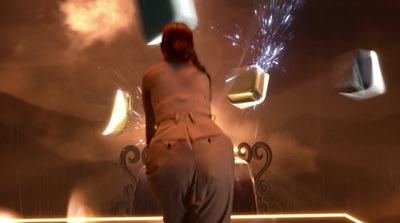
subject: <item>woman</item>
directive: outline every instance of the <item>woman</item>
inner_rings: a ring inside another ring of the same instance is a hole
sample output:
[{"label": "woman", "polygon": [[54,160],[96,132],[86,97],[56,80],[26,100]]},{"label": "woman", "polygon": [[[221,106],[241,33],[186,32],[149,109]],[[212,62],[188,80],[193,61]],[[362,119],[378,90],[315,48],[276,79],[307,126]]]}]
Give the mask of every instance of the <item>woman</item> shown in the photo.
[{"label": "woman", "polygon": [[146,162],[148,181],[156,199],[163,211],[164,221],[168,223],[187,222],[205,222],[209,223],[230,222],[234,176],[234,164],[233,147],[230,140],[216,125],[211,118],[210,102],[211,98],[210,83],[210,77],[203,66],[198,62],[194,49],[192,33],[188,27],[181,23],[172,23],[160,29],[163,33],[161,48],[165,60],[153,66],[145,73],[142,84],[144,108],[146,115],[146,136],[148,147]]}]

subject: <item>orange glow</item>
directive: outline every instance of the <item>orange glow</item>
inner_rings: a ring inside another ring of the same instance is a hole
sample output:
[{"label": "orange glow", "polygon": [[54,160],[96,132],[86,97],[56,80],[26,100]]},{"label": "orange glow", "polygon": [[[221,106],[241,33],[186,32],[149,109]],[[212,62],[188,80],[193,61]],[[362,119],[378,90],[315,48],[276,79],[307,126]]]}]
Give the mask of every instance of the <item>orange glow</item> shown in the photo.
[{"label": "orange glow", "polygon": [[238,152],[238,148],[235,146],[233,150],[234,150],[235,154],[236,153]]},{"label": "orange glow", "polygon": [[289,218],[293,219],[308,218],[314,218],[312,219],[321,218],[321,219],[328,218],[344,218],[352,221],[355,223],[363,223],[363,222],[345,213],[330,213],[318,214],[312,213],[314,214],[289,214],[269,215],[235,215],[230,218],[233,219],[285,219]]},{"label": "orange glow", "polygon": [[12,219],[20,217],[14,212],[14,211],[2,208],[0,208],[0,223],[2,219]]},{"label": "orange glow", "polygon": [[[79,190],[75,190],[70,197],[68,206],[67,215],[68,216],[66,222],[71,223],[83,223],[87,222],[88,217],[93,216],[94,216],[93,212],[92,211],[86,204],[85,200],[83,193]],[[81,220],[69,220],[71,219],[83,219]]]},{"label": "orange glow", "polygon": [[[37,219],[0,219],[0,223],[12,223],[21,222],[19,223],[28,222],[119,222],[130,221],[153,222],[162,222],[162,216],[155,216],[153,217],[104,217],[82,218],[59,218]],[[304,218],[321,219],[332,218],[343,219],[347,219],[355,223],[361,223],[363,222],[345,213],[330,213],[318,214],[312,213],[314,214],[291,214],[269,215],[235,215],[231,216],[232,222],[236,220],[252,219],[256,220],[267,219],[297,219]]]},{"label": "orange glow", "polygon": [[134,10],[132,1],[120,0],[97,0],[93,1],[81,0],[67,0],[66,2],[61,4],[61,10],[66,16],[65,23],[76,36],[71,36],[71,38],[79,38],[81,43],[84,47],[91,44],[95,40],[109,41],[121,30],[129,29],[133,18]]},{"label": "orange glow", "polygon": [[129,94],[120,90],[118,90],[115,98],[113,110],[110,121],[106,129],[103,133],[103,135],[116,135],[116,136],[120,134],[124,131],[128,124],[132,113],[131,100]]}]

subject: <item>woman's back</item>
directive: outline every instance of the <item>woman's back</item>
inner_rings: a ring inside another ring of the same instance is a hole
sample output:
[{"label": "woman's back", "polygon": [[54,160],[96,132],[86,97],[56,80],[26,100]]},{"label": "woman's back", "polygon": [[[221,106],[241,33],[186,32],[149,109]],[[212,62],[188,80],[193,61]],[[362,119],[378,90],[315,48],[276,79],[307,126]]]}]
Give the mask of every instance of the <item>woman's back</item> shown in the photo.
[{"label": "woman's back", "polygon": [[161,62],[148,70],[145,74],[143,82],[143,91],[151,93],[151,107],[153,108],[155,121],[157,126],[157,130],[153,140],[180,139],[184,139],[189,138],[193,140],[216,135],[223,134],[219,127],[215,124],[211,118],[210,101],[210,86],[208,77],[191,64],[165,62]]},{"label": "woman's back", "polygon": [[160,206],[163,210],[164,221],[168,223],[185,222],[212,223],[226,223],[230,222],[232,202],[234,174],[234,165],[233,146],[230,140],[218,127],[211,118],[210,103],[210,79],[204,67],[200,64],[194,51],[191,30],[183,24],[173,23],[162,29],[163,35],[161,46],[165,61],[150,68],[144,75],[142,88],[144,108],[146,113],[146,138],[148,145],[148,150],[146,159],[147,177],[151,188]]},{"label": "woman's back", "polygon": [[168,116],[178,113],[189,112],[208,114],[210,114],[210,87],[208,78],[205,74],[201,72],[195,67],[189,64],[179,63],[173,63],[164,61],[150,68],[144,77],[143,87],[145,87],[150,90],[151,97],[151,101],[154,111],[155,119],[159,121]]}]

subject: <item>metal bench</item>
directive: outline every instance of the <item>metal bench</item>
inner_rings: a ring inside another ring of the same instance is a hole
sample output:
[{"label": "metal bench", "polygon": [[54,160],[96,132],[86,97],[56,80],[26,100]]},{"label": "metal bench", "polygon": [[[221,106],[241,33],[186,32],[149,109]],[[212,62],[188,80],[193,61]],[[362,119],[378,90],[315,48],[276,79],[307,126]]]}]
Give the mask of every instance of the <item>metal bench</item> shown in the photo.
[{"label": "metal bench", "polygon": [[[272,156],[271,150],[267,143],[263,142],[257,142],[252,146],[244,142],[239,144],[237,154],[235,158],[235,176],[234,197],[232,210],[232,214],[245,214],[272,213],[281,212],[281,207],[278,201],[271,196],[268,181],[261,179],[263,175],[271,164]],[[146,157],[147,147],[144,147],[141,152],[138,147],[132,145],[128,145],[121,151],[120,158],[120,164],[123,170],[133,182],[125,187],[123,191],[125,199],[114,206],[112,212],[117,215],[134,216],[146,216],[161,215],[161,210],[158,206],[149,187],[146,176],[145,157]],[[142,159],[143,166],[136,177],[128,166],[139,162]],[[261,168],[254,177],[252,168],[250,164],[254,159],[258,162],[264,162]]]}]

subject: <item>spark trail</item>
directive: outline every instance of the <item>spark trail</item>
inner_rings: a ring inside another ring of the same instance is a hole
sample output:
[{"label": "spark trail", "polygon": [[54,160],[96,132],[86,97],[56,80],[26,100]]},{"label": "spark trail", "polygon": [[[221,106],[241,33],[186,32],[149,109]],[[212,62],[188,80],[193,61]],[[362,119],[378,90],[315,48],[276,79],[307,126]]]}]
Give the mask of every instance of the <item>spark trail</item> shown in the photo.
[{"label": "spark trail", "polygon": [[259,65],[266,73],[272,67],[279,65],[279,60],[285,47],[286,43],[294,37],[294,35],[290,28],[294,19],[294,13],[298,10],[305,4],[306,0],[254,0],[255,7],[253,12],[255,17],[256,23],[251,25],[256,27],[253,36],[249,37],[243,39],[243,32],[241,27],[237,23],[233,23],[235,31],[232,35],[222,31],[220,25],[211,26],[212,29],[220,33],[222,37],[227,39],[232,42],[231,45],[235,47],[243,47],[242,57],[239,64],[242,65],[244,57],[247,53],[251,53],[251,59],[250,63]]},{"label": "spark trail", "polygon": [[250,45],[249,48],[251,52],[255,56],[252,62],[258,65],[266,72],[271,68],[279,65],[279,62],[286,43],[294,37],[294,34],[291,32],[290,27],[294,19],[294,13],[304,5],[305,0],[270,0],[269,4],[264,0],[254,0],[256,5],[254,10],[254,14],[256,17],[260,28],[257,30],[253,41]]},{"label": "spark trail", "polygon": [[[305,4],[306,0],[253,0],[254,4],[253,13],[254,17],[254,21],[249,27],[248,34],[244,39],[242,28],[236,23],[234,23],[234,33],[231,35],[221,31],[219,25],[210,27],[214,30],[221,33],[223,38],[227,39],[232,42],[232,46],[236,48],[241,47],[243,51],[239,62],[239,66],[254,64],[258,65],[267,73],[272,67],[284,70],[279,63],[287,42],[294,38],[294,34],[290,29],[295,17],[295,12],[299,10]],[[241,111],[240,116],[237,120],[236,127],[244,120],[258,120],[263,112],[255,108],[259,106],[254,105],[252,109],[246,109]],[[254,139],[260,132],[258,122],[254,128]],[[237,77],[229,75],[224,78],[226,83],[233,80]],[[263,103],[258,105],[265,105]]]}]

